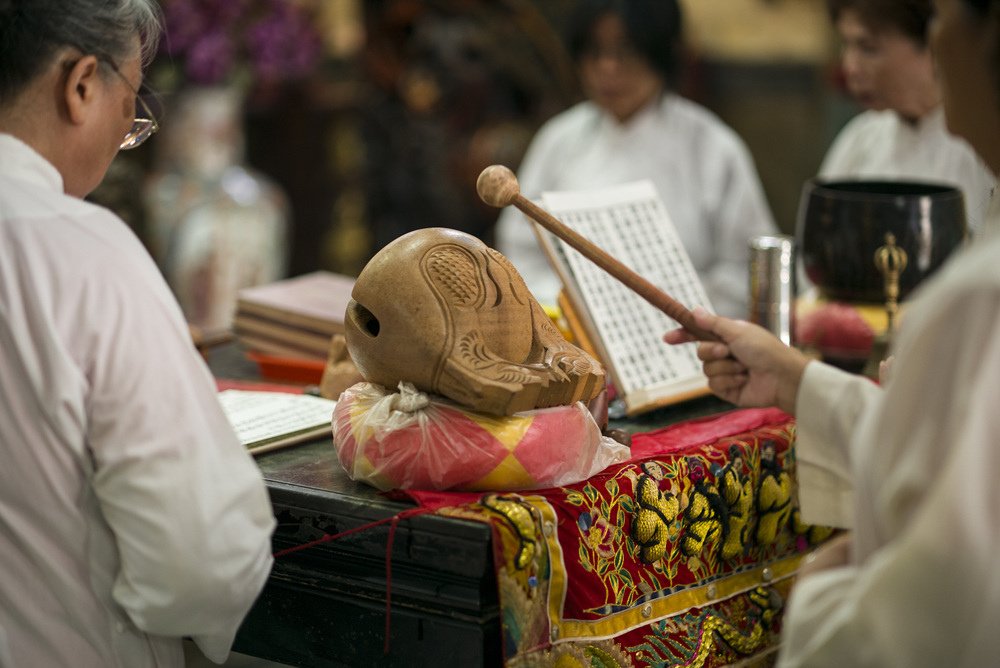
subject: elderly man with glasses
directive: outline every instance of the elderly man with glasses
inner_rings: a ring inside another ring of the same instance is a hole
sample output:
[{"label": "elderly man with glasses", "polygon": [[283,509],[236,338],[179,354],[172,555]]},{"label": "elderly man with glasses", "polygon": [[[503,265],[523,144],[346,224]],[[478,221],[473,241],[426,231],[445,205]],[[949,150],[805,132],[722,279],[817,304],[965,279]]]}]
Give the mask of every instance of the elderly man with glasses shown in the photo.
[{"label": "elderly man with glasses", "polygon": [[264,584],[271,565],[270,538],[274,520],[260,472],[238,441],[218,403],[212,378],[192,345],[178,305],[145,249],[123,222],[112,213],[81,199],[99,184],[118,151],[137,147],[157,130],[157,122],[139,95],[143,63],[158,42],[160,18],[155,0],[0,0],[0,460],[0,666],[184,666],[182,638],[190,635],[210,660],[224,661],[238,626]]}]

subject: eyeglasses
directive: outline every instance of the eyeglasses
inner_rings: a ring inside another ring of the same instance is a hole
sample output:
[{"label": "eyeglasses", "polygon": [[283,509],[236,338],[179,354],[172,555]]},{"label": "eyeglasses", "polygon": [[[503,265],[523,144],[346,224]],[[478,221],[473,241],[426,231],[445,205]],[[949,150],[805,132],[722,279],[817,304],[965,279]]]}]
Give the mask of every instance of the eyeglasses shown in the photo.
[{"label": "eyeglasses", "polygon": [[158,131],[159,127],[153,113],[140,94],[110,58],[98,55],[99,59],[107,63],[135,95],[136,99],[147,117],[138,117],[134,118],[132,127],[125,135],[118,150],[127,150],[135,148],[142,144],[153,134]]}]

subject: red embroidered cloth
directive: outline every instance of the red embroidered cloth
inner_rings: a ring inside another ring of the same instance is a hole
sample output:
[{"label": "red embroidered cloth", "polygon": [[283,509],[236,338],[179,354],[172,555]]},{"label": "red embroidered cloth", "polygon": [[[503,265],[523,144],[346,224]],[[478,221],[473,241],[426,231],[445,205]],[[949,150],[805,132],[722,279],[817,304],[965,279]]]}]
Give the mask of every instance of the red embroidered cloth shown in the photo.
[{"label": "red embroidered cloth", "polygon": [[794,500],[794,420],[776,409],[751,409],[686,422],[633,437],[631,460],[571,486],[515,494],[469,494],[409,491],[407,495],[434,512],[489,522],[494,532],[495,561],[503,618],[506,665],[711,666],[770,656],[776,646],[782,606],[802,554],[831,531],[799,523]]}]

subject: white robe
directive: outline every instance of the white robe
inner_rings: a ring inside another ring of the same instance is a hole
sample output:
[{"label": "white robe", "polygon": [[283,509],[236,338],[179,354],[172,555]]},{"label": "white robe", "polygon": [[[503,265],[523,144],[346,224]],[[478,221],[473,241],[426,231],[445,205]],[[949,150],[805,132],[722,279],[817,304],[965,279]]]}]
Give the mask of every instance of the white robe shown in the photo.
[{"label": "white robe", "polygon": [[[748,241],[753,236],[777,232],[751,157],[743,141],[709,111],[675,94],[666,94],[622,124],[589,101],[581,103],[551,119],[537,132],[517,174],[523,195],[535,200],[548,191],[582,190],[646,179],[652,180],[703,283],[714,310],[721,314],[743,318],[748,317]],[[497,249],[511,260],[541,304],[554,304],[561,284],[540,249],[530,225],[517,210],[510,208],[501,215],[496,228]]]},{"label": "white robe", "polygon": [[866,381],[814,362],[807,367],[797,399],[799,490],[805,520],[853,526],[854,544],[851,564],[803,578],[794,587],[784,619],[780,666],[927,666],[978,667],[996,664],[1000,651],[1000,569],[996,563],[1000,548],[1000,263],[1000,240],[992,236],[958,253],[942,270],[915,293],[899,332],[891,376],[883,392]]},{"label": "white robe", "polygon": [[997,183],[995,177],[966,141],[949,133],[945,124],[943,109],[939,107],[914,125],[908,124],[894,111],[866,111],[853,118],[838,135],[825,156],[818,175],[825,178],[871,178],[904,179],[938,182],[958,186],[964,193],[969,230],[975,235],[982,231],[994,232],[1000,219],[1000,212],[993,205],[993,193]]},{"label": "white robe", "polygon": [[210,659],[224,661],[238,627],[265,582],[271,566],[270,536],[275,523],[261,474],[236,437],[220,407],[210,373],[194,349],[179,308],[152,260],[127,226],[107,210],[64,194],[60,173],[33,150],[10,135],[0,134],[0,555],[0,667],[81,666],[134,668],[183,666],[181,638],[191,635]]}]

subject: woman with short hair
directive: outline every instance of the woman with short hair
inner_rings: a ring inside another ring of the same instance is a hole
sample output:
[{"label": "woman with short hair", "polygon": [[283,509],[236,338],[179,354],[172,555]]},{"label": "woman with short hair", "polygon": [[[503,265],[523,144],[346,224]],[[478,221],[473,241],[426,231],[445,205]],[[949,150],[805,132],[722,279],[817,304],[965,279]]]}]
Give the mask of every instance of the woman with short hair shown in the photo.
[{"label": "woman with short hair", "polygon": [[[548,191],[584,190],[648,179],[653,183],[706,290],[710,302],[719,313],[741,317],[748,316],[749,238],[777,231],[750,153],[739,136],[711,112],[673,91],[681,55],[682,13],[676,0],[586,0],[572,19],[568,43],[587,99],[550,120],[537,132],[517,172],[521,192],[533,199]],[[561,285],[540,248],[529,223],[515,209],[508,209],[497,222],[497,249],[510,259],[540,303],[554,305]]]},{"label": "woman with short hair", "polygon": [[974,234],[992,229],[1000,219],[1000,209],[994,205],[993,194],[997,184],[995,176],[967,142],[947,131],[941,100],[941,86],[927,40],[927,31],[933,16],[932,0],[827,0],[829,13],[842,41],[841,62],[847,90],[865,109],[842,129],[826,154],[819,170],[819,176],[826,179],[856,178],[929,181],[957,186],[963,191],[969,230]]}]

